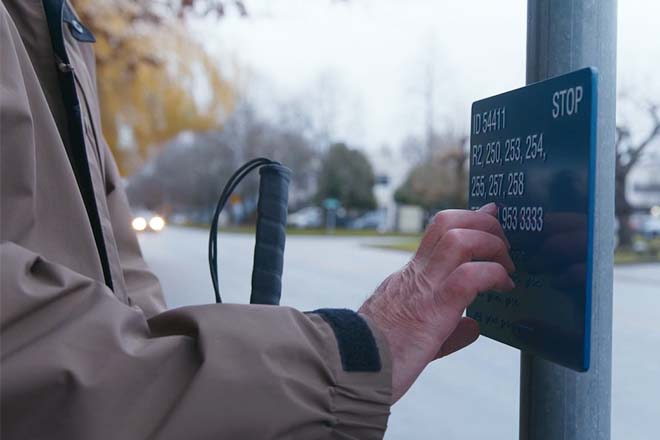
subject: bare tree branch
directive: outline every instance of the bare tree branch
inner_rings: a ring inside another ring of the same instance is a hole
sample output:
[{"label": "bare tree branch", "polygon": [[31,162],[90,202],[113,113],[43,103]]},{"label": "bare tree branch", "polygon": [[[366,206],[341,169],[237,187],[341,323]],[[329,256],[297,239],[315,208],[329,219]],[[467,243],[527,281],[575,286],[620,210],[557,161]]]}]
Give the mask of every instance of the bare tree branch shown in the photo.
[{"label": "bare tree branch", "polygon": [[[642,156],[646,148],[653,142],[656,137],[660,136],[660,117],[657,104],[651,104],[648,109],[650,115],[653,122],[653,127],[646,137],[634,148],[630,152],[630,157],[623,169],[625,173],[629,172],[632,167],[637,163]],[[618,142],[616,147],[619,147]]]}]

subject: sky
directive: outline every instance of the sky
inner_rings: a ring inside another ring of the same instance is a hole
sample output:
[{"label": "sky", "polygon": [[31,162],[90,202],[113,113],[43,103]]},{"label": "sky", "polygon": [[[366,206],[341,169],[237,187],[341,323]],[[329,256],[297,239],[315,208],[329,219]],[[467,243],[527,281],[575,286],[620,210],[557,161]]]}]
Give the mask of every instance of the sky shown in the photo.
[{"label": "sky", "polygon": [[[349,0],[245,0],[251,17],[243,20],[232,14],[220,21],[210,18],[195,22],[194,33],[227,72],[240,72],[261,80],[246,83],[252,94],[262,98],[286,101],[292,97],[312,97],[329,101],[334,109],[335,121],[333,125],[336,136],[346,138],[364,148],[375,150],[386,144],[396,147],[407,135],[422,135],[425,126],[426,90],[433,89],[434,123],[437,128],[468,129],[470,102],[492,95],[523,86],[525,79],[526,0]],[[660,2],[645,0],[620,0],[618,26],[618,87],[639,101],[651,96],[660,101],[660,40],[655,21],[660,15]]]}]

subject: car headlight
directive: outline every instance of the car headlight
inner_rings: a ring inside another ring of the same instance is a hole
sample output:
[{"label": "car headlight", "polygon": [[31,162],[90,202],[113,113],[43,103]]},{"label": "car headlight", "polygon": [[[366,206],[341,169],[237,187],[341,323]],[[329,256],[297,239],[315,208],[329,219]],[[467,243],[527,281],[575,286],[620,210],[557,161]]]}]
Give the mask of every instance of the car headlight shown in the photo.
[{"label": "car headlight", "polygon": [[151,218],[149,222],[149,226],[152,230],[156,231],[160,231],[164,228],[165,224],[165,222],[163,218],[159,216],[155,216]]},{"label": "car headlight", "polygon": [[137,231],[143,231],[146,229],[147,225],[147,221],[142,217],[137,217],[133,219],[132,224],[133,229]]}]

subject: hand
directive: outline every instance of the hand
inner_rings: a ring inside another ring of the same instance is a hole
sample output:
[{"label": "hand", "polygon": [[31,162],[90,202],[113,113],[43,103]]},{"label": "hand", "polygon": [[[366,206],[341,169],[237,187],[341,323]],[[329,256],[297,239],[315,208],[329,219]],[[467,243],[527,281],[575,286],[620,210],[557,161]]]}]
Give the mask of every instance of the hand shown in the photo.
[{"label": "hand", "polygon": [[479,292],[490,290],[507,291],[515,286],[508,274],[516,270],[508,252],[509,244],[497,219],[497,207],[490,203],[478,211],[448,210],[436,214],[428,228],[414,257],[404,268],[388,277],[358,311],[369,318],[384,334],[389,346],[392,360],[393,388],[392,403],[396,402],[409,388],[428,363],[462,348],[475,341],[479,334],[478,324],[474,320],[461,316]]}]

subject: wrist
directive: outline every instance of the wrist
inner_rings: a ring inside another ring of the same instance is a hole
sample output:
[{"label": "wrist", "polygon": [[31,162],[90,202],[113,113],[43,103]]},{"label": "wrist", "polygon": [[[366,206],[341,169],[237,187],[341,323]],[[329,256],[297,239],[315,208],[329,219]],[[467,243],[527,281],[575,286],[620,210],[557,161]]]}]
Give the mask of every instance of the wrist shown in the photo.
[{"label": "wrist", "polygon": [[379,338],[387,348],[387,352],[390,360],[392,373],[392,404],[396,403],[410,387],[423,369],[432,359],[425,359],[424,346],[421,342],[424,336],[413,330],[408,332],[399,326],[393,325],[382,314],[363,306],[358,313],[370,324],[375,334],[379,334]]}]

